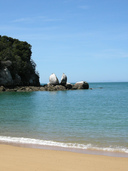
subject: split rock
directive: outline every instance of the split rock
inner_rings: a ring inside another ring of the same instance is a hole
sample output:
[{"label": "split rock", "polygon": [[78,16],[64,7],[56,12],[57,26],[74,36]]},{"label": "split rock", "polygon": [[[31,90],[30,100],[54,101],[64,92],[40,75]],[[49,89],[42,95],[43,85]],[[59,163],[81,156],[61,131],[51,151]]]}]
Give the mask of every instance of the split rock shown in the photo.
[{"label": "split rock", "polygon": [[54,73],[50,75],[49,79],[49,83],[52,85],[58,85],[59,83],[59,81],[56,75]]},{"label": "split rock", "polygon": [[63,73],[62,77],[61,78],[61,85],[66,85],[67,81],[67,76]]}]

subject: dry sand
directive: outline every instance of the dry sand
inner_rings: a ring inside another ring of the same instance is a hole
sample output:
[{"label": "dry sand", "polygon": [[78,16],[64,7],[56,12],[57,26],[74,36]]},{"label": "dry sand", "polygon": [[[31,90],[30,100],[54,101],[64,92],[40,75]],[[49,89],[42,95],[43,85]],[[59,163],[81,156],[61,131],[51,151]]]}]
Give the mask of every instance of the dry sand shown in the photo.
[{"label": "dry sand", "polygon": [[69,152],[62,151],[46,150],[41,149],[25,148],[7,145],[0,145],[0,171],[128,171],[128,158],[111,157],[107,156],[92,155]]}]

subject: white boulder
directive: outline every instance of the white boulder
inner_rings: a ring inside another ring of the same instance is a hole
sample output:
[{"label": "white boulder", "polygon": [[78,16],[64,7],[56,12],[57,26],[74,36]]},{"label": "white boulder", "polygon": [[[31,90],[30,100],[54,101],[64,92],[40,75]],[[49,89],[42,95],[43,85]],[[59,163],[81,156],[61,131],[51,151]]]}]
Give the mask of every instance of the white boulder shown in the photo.
[{"label": "white boulder", "polygon": [[49,83],[52,85],[58,85],[59,83],[59,81],[57,77],[54,73],[52,73],[49,78]]}]

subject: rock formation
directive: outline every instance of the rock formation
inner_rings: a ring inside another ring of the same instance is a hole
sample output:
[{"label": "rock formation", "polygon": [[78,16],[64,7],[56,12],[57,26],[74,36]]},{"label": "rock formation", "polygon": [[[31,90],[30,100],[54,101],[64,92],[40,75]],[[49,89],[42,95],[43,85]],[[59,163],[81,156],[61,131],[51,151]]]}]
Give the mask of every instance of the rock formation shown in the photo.
[{"label": "rock formation", "polygon": [[63,73],[62,77],[61,78],[61,85],[66,85],[67,81],[67,76]]},{"label": "rock formation", "polygon": [[89,84],[88,83],[84,81],[80,81],[80,82],[75,83],[75,85],[73,85],[73,89],[89,89]]},{"label": "rock formation", "polygon": [[[11,60],[9,63],[9,61],[5,62],[7,61],[1,61],[0,64],[0,86],[11,87],[20,86],[24,86],[24,82],[22,80],[21,76],[18,75],[18,73],[13,73],[13,76],[10,70],[10,68],[12,64]],[[29,74],[29,78],[25,85],[33,85],[38,86],[40,85],[38,76],[34,73],[30,75]]]},{"label": "rock formation", "polygon": [[66,86],[67,89],[72,89],[73,85],[71,83],[67,83]]},{"label": "rock formation", "polygon": [[1,68],[0,71],[0,85],[7,86],[9,86],[13,84],[13,80],[10,72],[7,67],[3,67],[5,68]]},{"label": "rock formation", "polygon": [[49,80],[49,84],[42,86],[40,86],[39,78],[39,74],[36,70],[36,66],[35,62],[31,59],[32,52],[31,49],[31,45],[24,41],[19,41],[21,40],[10,38],[12,37],[2,36],[0,34],[0,91],[50,91],[67,90],[84,89],[88,89],[89,87],[88,83],[83,81],[82,82],[78,82],[74,85],[69,83],[67,83],[67,76],[64,74],[62,75],[60,83],[57,77],[54,73],[50,75]]},{"label": "rock formation", "polygon": [[36,64],[34,62],[31,58],[31,53],[32,55],[31,49],[31,45],[26,42],[20,41],[18,39],[14,39],[10,37],[0,35],[0,86],[10,87],[19,86],[38,86],[40,85],[39,80],[39,76],[35,69],[36,68]]},{"label": "rock formation", "polygon": [[46,84],[42,86],[17,86],[10,88],[2,86],[0,86],[0,92],[7,91],[23,92],[38,91],[57,91],[72,90],[85,89],[89,89],[89,84],[87,82],[83,81],[81,82],[77,82],[75,85],[68,83],[65,85],[57,84],[59,85],[47,84]]},{"label": "rock formation", "polygon": [[49,78],[49,84],[52,85],[58,85],[59,83],[59,81],[57,77],[54,73],[52,73]]}]

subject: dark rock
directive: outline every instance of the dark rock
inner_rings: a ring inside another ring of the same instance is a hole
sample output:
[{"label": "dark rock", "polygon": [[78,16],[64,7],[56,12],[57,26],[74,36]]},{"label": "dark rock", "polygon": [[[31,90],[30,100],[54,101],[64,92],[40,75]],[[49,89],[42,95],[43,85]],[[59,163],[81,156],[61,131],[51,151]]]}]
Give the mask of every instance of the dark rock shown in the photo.
[{"label": "dark rock", "polygon": [[89,89],[89,84],[88,83],[84,81],[79,81],[81,82],[77,82],[75,85],[74,84],[72,88],[75,89]]},{"label": "dark rock", "polygon": [[[8,67],[4,66],[5,67],[1,67],[0,70],[0,86],[10,87],[19,86],[24,86],[24,83],[23,83],[21,78],[16,72],[13,76],[13,78],[10,71]],[[29,79],[25,84],[29,86],[40,86],[39,79],[39,78],[36,74],[32,74]]]},{"label": "dark rock", "polygon": [[72,89],[73,85],[69,83],[66,84],[66,89]]},{"label": "dark rock", "polygon": [[17,74],[15,74],[15,79],[13,81],[13,85],[19,86],[22,85],[21,77]]},{"label": "dark rock", "polygon": [[34,74],[30,76],[29,83],[27,83],[31,86],[40,86],[39,79],[37,74]]},{"label": "dark rock", "polygon": [[3,86],[8,86],[13,85],[13,81],[12,76],[8,68],[6,67],[2,68],[0,70],[0,85]]},{"label": "dark rock", "polygon": [[39,91],[46,91],[44,86],[41,86],[39,89]]},{"label": "dark rock", "polygon": [[62,85],[56,85],[55,87],[55,91],[59,91],[57,90],[61,91],[66,90],[66,87]]},{"label": "dark rock", "polygon": [[66,85],[67,81],[67,76],[63,73],[62,77],[61,78],[61,83],[59,84],[63,85]]},{"label": "dark rock", "polygon": [[0,34],[0,55],[1,53],[0,60],[0,86],[10,87],[19,86],[38,86],[40,85],[39,80],[39,75],[37,71],[36,70],[36,66],[35,62],[31,59],[32,52],[31,49],[31,45],[26,42],[11,38],[12,37],[2,36]]},{"label": "dark rock", "polygon": [[0,92],[3,91],[5,91],[5,87],[4,86],[0,86]]},{"label": "dark rock", "polygon": [[53,91],[66,90],[66,87],[61,85],[55,85],[47,84],[49,85],[45,86],[45,90],[48,91]]},{"label": "dark rock", "polygon": [[0,64],[1,62],[1,67],[8,67],[12,65],[12,62],[9,60],[5,61],[1,61]]},{"label": "dark rock", "polygon": [[28,86],[24,87],[21,87],[17,88],[17,91],[20,92],[29,92],[36,91],[40,91],[40,87],[32,86]]},{"label": "dark rock", "polygon": [[0,87],[0,91],[4,91],[13,92],[11,91],[18,92],[25,92],[40,91],[60,91],[71,90],[84,89],[88,89],[89,87],[88,83],[86,82],[80,82],[76,83],[75,85],[73,85],[69,83],[68,83],[64,86],[60,84],[58,85],[53,85],[49,84],[42,86],[22,86],[6,87],[2,86]]}]

